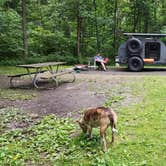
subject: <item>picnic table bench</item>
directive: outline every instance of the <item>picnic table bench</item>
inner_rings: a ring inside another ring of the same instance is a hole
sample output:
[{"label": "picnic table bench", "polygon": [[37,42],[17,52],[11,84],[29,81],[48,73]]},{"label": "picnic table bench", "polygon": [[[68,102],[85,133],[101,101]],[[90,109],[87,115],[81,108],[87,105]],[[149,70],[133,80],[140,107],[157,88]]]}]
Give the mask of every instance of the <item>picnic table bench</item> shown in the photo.
[{"label": "picnic table bench", "polygon": [[[57,86],[58,86],[58,81],[57,77],[63,75],[68,74],[72,74],[73,78],[71,81],[72,82],[76,81],[75,80],[75,78],[74,71],[72,70],[59,71],[59,66],[67,63],[65,62],[48,62],[44,63],[32,64],[21,65],[17,65],[17,67],[25,68],[26,69],[26,73],[21,74],[11,75],[7,76],[10,78],[10,87],[14,87],[13,81],[15,77],[16,78],[28,75],[31,78],[33,86],[37,88],[39,88],[39,86],[37,84],[39,79],[51,79],[55,81]],[[53,67],[54,66],[56,66],[56,70],[54,72]],[[34,69],[36,71],[31,72],[30,69]]]}]

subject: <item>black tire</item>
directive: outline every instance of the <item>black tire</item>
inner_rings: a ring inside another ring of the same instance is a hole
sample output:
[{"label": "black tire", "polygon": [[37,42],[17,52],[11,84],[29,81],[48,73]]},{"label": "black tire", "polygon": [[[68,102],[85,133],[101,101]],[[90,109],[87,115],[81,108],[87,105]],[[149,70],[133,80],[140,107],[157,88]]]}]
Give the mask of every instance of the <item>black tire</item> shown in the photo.
[{"label": "black tire", "polygon": [[140,53],[142,49],[143,48],[142,43],[139,39],[135,38],[132,38],[128,40],[127,43],[127,48],[130,54],[131,53]]},{"label": "black tire", "polygon": [[137,72],[142,70],[144,65],[144,64],[141,58],[139,57],[131,57],[128,61],[128,68],[130,71]]}]

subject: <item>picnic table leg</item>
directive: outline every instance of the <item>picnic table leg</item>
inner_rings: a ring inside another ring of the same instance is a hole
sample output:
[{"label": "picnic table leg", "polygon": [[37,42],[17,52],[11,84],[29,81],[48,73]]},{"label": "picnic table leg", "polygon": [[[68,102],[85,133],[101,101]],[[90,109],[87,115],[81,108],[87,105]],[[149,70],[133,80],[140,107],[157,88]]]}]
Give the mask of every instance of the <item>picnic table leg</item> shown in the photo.
[{"label": "picnic table leg", "polygon": [[73,78],[70,82],[70,79],[68,82],[72,83],[76,80],[76,76],[75,76],[74,72],[70,72],[72,73],[68,73],[70,74],[74,77]]},{"label": "picnic table leg", "polygon": [[73,79],[72,81],[73,83],[76,79],[76,77],[74,73],[72,72],[71,74],[73,75]]},{"label": "picnic table leg", "polygon": [[[53,66],[48,66],[48,71],[52,74],[54,74],[52,67]],[[58,81],[56,76],[54,76],[52,77],[53,81],[55,81],[57,87],[58,85]],[[58,71],[58,66],[60,65],[57,65],[56,74]]]},{"label": "picnic table leg", "polygon": [[14,77],[10,77],[10,87],[13,88],[14,86],[12,80],[13,82]]},{"label": "picnic table leg", "polygon": [[32,82],[35,87],[38,88],[39,88],[37,84],[37,75],[40,73],[41,69],[42,68],[38,68],[37,67],[36,72],[33,78],[32,77]]},{"label": "picnic table leg", "polygon": [[33,81],[33,78],[29,69],[30,68],[26,68],[28,74],[32,81]]},{"label": "picnic table leg", "polygon": [[57,65],[56,72],[57,74],[59,67],[59,65]]}]

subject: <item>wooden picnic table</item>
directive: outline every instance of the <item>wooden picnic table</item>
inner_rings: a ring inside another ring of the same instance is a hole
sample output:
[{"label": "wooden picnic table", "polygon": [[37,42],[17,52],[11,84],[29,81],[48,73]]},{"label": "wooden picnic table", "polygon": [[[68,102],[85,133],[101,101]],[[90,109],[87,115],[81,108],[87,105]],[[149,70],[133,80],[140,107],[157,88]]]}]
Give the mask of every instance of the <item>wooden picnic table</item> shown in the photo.
[{"label": "wooden picnic table", "polygon": [[[14,78],[23,76],[27,75],[31,78],[33,86],[37,88],[39,88],[38,84],[37,86],[38,78],[41,74],[41,73],[45,73],[46,71],[47,75],[43,76],[43,78],[51,79],[55,81],[57,86],[58,84],[58,82],[56,77],[62,75],[72,73],[74,78],[73,77],[73,82],[75,79],[75,75],[74,75],[72,70],[64,71],[59,71],[59,66],[62,65],[66,64],[66,62],[47,62],[45,63],[28,64],[22,65],[17,65],[17,67],[25,68],[27,72],[23,74],[20,74],[9,76],[10,78],[10,83],[11,87],[14,87],[13,82],[12,82]],[[30,71],[30,69],[34,69],[36,71],[32,72]],[[53,66],[56,66],[56,69],[54,70],[53,71]]]}]

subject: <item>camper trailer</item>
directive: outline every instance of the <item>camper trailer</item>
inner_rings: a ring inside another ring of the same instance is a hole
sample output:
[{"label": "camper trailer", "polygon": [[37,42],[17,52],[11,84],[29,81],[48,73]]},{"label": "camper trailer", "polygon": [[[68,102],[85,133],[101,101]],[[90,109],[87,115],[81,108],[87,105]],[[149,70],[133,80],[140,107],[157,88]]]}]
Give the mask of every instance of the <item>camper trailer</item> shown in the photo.
[{"label": "camper trailer", "polygon": [[116,56],[115,62],[118,64],[127,64],[129,70],[134,72],[141,71],[144,67],[145,64],[151,64],[155,65],[160,64],[166,64],[166,47],[164,43],[159,39],[162,37],[166,37],[166,34],[157,34],[137,33],[124,33],[124,35],[128,37],[127,41],[121,44],[118,50],[118,56]]}]

